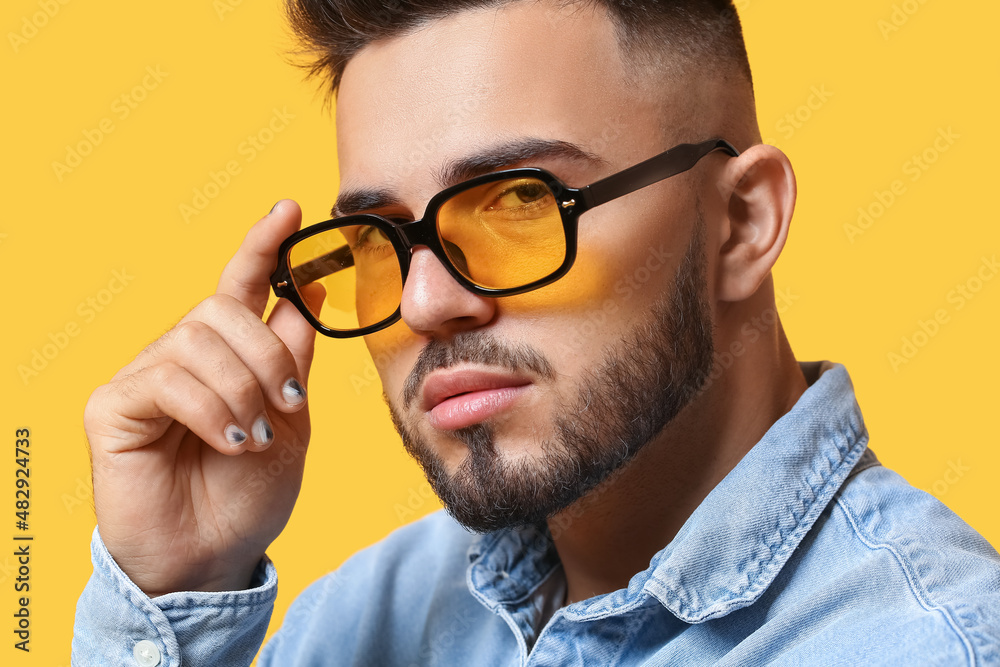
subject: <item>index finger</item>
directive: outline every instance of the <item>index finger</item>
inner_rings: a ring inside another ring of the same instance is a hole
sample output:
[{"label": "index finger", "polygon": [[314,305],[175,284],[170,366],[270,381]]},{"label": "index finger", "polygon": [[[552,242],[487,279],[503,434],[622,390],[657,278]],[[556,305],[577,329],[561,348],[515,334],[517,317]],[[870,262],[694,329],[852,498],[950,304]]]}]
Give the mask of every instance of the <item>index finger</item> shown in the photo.
[{"label": "index finger", "polygon": [[278,250],[282,241],[301,226],[301,210],[295,201],[286,199],[280,201],[249,230],[236,253],[223,270],[215,293],[234,297],[259,317],[263,315],[270,292],[269,278],[276,266]]}]

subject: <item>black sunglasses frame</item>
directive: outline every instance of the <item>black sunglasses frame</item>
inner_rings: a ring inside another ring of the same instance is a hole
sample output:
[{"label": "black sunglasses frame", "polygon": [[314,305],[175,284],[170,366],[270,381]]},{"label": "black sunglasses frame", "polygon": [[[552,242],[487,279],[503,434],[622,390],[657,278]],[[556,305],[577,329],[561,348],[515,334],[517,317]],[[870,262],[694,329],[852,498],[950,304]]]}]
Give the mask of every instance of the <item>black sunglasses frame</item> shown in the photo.
[{"label": "black sunglasses frame", "polygon": [[[391,315],[375,324],[352,330],[331,329],[320,322],[309,310],[295,287],[289,256],[292,247],[304,239],[339,227],[360,225],[373,226],[382,231],[392,244],[398,259],[404,286],[408,274],[412,249],[417,246],[427,246],[458,283],[474,294],[489,297],[511,296],[531,291],[556,281],[567,273],[575,261],[577,248],[577,225],[579,215],[595,207],[693,168],[701,158],[716,150],[721,150],[734,158],[741,153],[729,143],[719,137],[696,144],[682,144],[582,188],[572,188],[564,184],[546,170],[535,168],[517,168],[483,175],[446,188],[430,199],[422,217],[415,221],[399,222],[374,214],[360,214],[331,219],[297,231],[284,240],[279,249],[279,261],[269,280],[276,296],[290,300],[310,324],[321,333],[332,338],[350,338],[370,334],[392,325],[401,318],[401,306]],[[544,182],[556,197],[565,235],[566,255],[562,264],[548,275],[525,285],[513,288],[486,288],[472,283],[454,266],[441,242],[437,229],[437,215],[442,204],[458,193],[483,184],[514,178],[533,178]]]}]

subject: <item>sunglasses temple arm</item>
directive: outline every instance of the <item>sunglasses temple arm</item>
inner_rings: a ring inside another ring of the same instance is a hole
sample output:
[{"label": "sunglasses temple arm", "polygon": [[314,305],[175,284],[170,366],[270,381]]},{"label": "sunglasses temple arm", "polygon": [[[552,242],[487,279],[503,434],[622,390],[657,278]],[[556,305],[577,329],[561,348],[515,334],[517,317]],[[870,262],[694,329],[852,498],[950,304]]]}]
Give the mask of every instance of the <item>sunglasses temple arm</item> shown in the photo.
[{"label": "sunglasses temple arm", "polygon": [[739,156],[739,151],[728,142],[720,138],[716,138],[697,144],[682,144],[624,170],[584,187],[580,191],[588,208],[602,204],[690,169],[704,156],[716,150],[722,150],[733,157]]},{"label": "sunglasses temple arm", "polygon": [[300,287],[330,275],[336,272],[354,266],[354,259],[349,246],[345,245],[321,256],[292,268],[291,272],[293,284]]}]

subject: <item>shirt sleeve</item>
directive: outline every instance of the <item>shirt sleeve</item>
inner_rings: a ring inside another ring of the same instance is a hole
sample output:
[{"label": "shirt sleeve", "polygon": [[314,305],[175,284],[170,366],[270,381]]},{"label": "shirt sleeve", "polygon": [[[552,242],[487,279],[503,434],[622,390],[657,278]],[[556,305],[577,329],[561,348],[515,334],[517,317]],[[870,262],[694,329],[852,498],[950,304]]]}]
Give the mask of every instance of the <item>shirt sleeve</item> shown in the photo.
[{"label": "shirt sleeve", "polygon": [[273,608],[277,586],[276,569],[265,555],[256,570],[249,590],[230,592],[177,592],[151,599],[127,577],[110,555],[95,528],[91,548],[94,571],[78,602],[72,644],[72,666],[77,667],[104,665],[118,667],[193,667],[225,665],[239,666],[250,665],[265,635]]}]

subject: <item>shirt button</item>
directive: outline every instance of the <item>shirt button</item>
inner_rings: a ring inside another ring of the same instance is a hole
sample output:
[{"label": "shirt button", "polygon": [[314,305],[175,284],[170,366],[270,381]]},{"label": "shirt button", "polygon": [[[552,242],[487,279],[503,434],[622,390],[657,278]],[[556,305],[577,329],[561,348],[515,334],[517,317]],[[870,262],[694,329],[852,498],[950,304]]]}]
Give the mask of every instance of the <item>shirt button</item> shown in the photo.
[{"label": "shirt button", "polygon": [[148,640],[142,640],[135,644],[133,651],[133,655],[136,662],[140,667],[155,667],[161,663],[161,655],[159,650],[153,642]]}]

